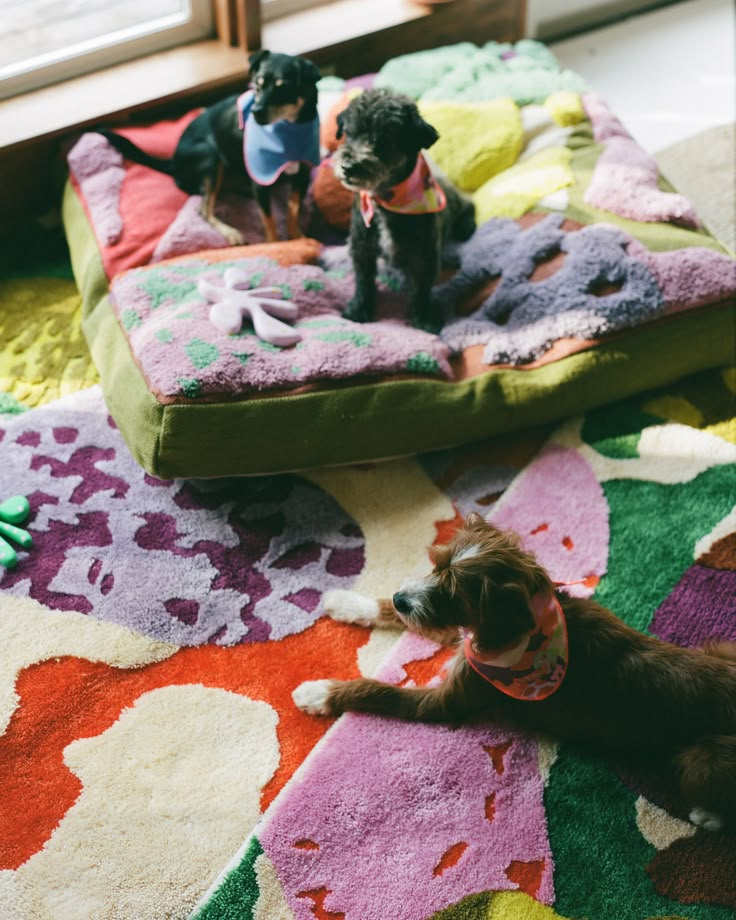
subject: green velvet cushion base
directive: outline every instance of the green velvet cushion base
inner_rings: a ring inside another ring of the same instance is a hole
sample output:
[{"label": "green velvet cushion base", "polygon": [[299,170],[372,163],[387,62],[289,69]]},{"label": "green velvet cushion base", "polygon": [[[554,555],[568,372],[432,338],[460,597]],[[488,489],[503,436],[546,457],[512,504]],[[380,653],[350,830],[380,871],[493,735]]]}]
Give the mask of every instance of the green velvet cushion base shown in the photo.
[{"label": "green velvet cushion base", "polygon": [[217,402],[161,404],[149,390],[107,298],[107,285],[95,239],[77,194],[67,185],[62,209],[68,236],[75,238],[71,251],[74,270],[85,304],[83,325],[110,412],[137,462],[148,472],[162,478],[213,477],[269,473],[381,459],[427,451],[561,419],[640,391],[666,384],[693,372],[732,363],[735,318],[730,304],[675,315],[656,324],[640,326],[594,348],[532,370],[491,370],[471,379],[456,382],[416,379],[357,384],[299,394]]}]

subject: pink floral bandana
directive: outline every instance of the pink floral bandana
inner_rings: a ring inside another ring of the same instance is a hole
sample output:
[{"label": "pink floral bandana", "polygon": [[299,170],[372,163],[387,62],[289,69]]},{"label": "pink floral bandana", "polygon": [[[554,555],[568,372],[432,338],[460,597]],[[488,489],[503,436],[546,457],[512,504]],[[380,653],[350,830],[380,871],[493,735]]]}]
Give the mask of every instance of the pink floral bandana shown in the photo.
[{"label": "pink floral bandana", "polygon": [[535,701],[546,699],[559,688],[566,674],[569,659],[567,627],[564,615],[559,602],[554,592],[548,595],[541,592],[533,596],[531,604],[537,622],[532,630],[513,643],[488,653],[481,654],[475,649],[473,633],[465,633],[464,652],[469,665],[481,676],[504,694],[520,700]]},{"label": "pink floral bandana", "polygon": [[409,177],[390,190],[385,198],[380,198],[367,191],[360,191],[360,208],[366,228],[370,226],[375,212],[374,202],[392,212],[410,215],[441,212],[446,206],[446,196],[441,186],[432,173],[423,154],[419,153],[415,167]]}]

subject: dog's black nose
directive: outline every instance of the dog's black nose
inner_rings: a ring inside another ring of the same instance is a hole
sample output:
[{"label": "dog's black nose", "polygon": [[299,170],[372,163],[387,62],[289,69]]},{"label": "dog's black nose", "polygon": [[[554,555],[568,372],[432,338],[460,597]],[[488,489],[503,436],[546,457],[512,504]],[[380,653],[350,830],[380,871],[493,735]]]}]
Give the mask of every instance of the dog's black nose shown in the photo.
[{"label": "dog's black nose", "polygon": [[397,612],[406,614],[409,613],[411,607],[409,599],[407,595],[397,591],[393,596],[393,603]]},{"label": "dog's black nose", "polygon": [[368,177],[369,171],[364,165],[358,162],[347,162],[343,161],[343,171],[347,179],[357,180]]}]

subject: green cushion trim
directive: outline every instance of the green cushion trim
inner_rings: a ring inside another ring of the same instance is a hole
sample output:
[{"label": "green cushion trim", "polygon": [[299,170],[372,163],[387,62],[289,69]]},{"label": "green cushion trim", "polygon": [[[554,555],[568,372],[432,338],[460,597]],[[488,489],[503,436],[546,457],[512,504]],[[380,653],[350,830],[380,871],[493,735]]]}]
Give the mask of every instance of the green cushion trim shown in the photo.
[{"label": "green cushion trim", "polygon": [[696,371],[730,364],[736,332],[731,304],[679,314],[657,325],[636,328],[614,341],[534,370],[499,370],[460,383],[432,380],[406,380],[356,385],[297,395],[218,403],[160,404],[147,388],[107,298],[107,286],[97,245],[79,199],[68,187],[63,207],[75,274],[85,302],[83,326],[111,413],[138,464],[161,478],[206,477],[269,473],[374,460],[432,450],[563,419],[650,388],[666,385]]},{"label": "green cushion trim", "polygon": [[108,284],[96,238],[81,201],[68,180],[62,198],[62,217],[69,245],[69,250],[74,278],[82,298],[85,312],[108,293]]},{"label": "green cushion trim", "polygon": [[416,453],[478,439],[565,418],[709,367],[726,366],[732,358],[734,327],[733,310],[725,306],[712,312],[706,324],[702,315],[682,316],[679,322],[641,330],[603,346],[531,371],[500,370],[458,384],[434,381],[400,381],[241,403],[166,406],[156,472],[163,476],[215,476],[292,470],[297,468],[348,463]]},{"label": "green cushion trim", "polygon": [[[578,146],[582,138],[575,133],[567,142],[572,151],[571,165],[576,181],[568,190],[569,196],[565,213],[568,218],[586,224],[605,222],[620,228],[653,251],[666,251],[694,246],[702,247],[728,254],[728,250],[704,229],[693,230],[666,223],[649,223],[622,218],[611,212],[595,208],[584,201],[584,196],[592,177],[597,160],[604,147],[589,140],[586,146]],[[670,192],[675,189],[660,175],[657,186],[664,191]]]},{"label": "green cushion trim", "polygon": [[110,411],[137,461],[149,472],[164,478],[221,476],[266,473],[371,460],[426,451],[562,419],[705,368],[723,366],[730,362],[734,338],[733,313],[727,306],[713,311],[706,324],[700,315],[682,316],[680,321],[642,330],[602,346],[531,371],[500,370],[460,383],[419,380],[386,382],[297,395],[238,402],[160,405],[149,392],[139,371],[130,359],[127,344],[106,297],[84,322],[97,366],[103,369],[102,386]]},{"label": "green cushion trim", "polygon": [[[94,363],[99,370],[104,395],[109,410],[137,462],[149,472],[168,479],[168,475],[159,472],[159,444],[165,409],[150,392],[143,377],[131,357],[128,344],[106,295],[83,317],[82,328],[88,341]],[[171,477],[181,474],[172,472]]]}]

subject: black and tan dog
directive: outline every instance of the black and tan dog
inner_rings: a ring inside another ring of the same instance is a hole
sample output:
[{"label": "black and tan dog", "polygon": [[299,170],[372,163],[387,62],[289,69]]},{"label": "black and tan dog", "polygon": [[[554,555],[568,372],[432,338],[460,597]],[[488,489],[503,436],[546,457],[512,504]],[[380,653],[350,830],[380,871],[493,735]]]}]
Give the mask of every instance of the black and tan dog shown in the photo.
[{"label": "black and tan dog", "polygon": [[409,97],[384,89],[371,89],[357,95],[337,118],[337,139],[345,138],[332,160],[335,175],[345,187],[356,193],[351,218],[349,244],[356,281],[355,294],[343,315],[352,320],[364,323],[373,319],[375,307],[375,278],[379,255],[405,275],[408,284],[410,317],[414,324],[436,333],[444,322],[439,310],[430,300],[430,291],[440,272],[443,247],[452,241],[461,242],[470,237],[475,229],[474,206],[434,166],[430,166],[422,151],[435,143],[439,136],[436,130],[421,117],[416,105]]},{"label": "black and tan dog", "polygon": [[218,193],[227,174],[248,180],[262,214],[266,239],[271,242],[277,238],[276,224],[272,215],[271,196],[273,185],[283,177],[290,181],[292,189],[288,207],[287,230],[289,238],[298,237],[301,205],[309,185],[310,166],[319,164],[319,121],[317,109],[317,86],[320,76],[318,68],[306,59],[262,50],[250,55],[248,77],[251,89],[242,95],[232,95],[207,108],[190,123],[184,131],[171,158],[162,158],[150,155],[119,134],[103,129],[98,131],[126,158],[171,176],[179,188],[188,194],[202,196],[201,215],[232,244],[243,243],[241,232],[219,220],[214,213]]}]

